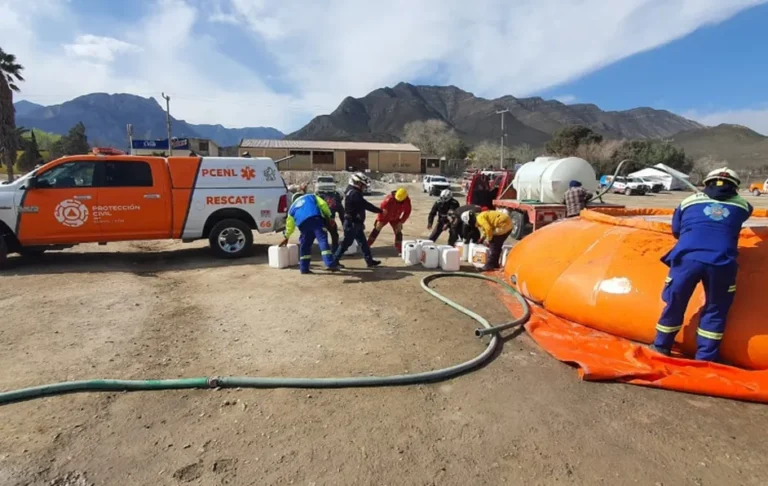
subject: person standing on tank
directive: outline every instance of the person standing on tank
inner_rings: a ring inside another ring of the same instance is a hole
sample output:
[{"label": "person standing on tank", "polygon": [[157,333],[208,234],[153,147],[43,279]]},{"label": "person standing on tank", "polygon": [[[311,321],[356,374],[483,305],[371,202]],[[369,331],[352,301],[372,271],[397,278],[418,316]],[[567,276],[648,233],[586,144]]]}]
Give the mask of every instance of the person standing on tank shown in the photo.
[{"label": "person standing on tank", "polygon": [[696,360],[716,362],[720,360],[719,348],[726,328],[727,315],[735,297],[737,272],[738,240],[742,226],[752,214],[753,208],[747,201],[738,195],[740,180],[735,171],[725,168],[711,171],[704,180],[704,191],[686,198],[675,210],[672,220],[672,233],[678,242],[661,260],[670,268],[661,296],[666,305],[656,327],[657,334],[651,349],[668,356],[674,343],[675,337],[682,327],[686,309],[697,284],[702,283],[705,295],[705,303],[698,323]]},{"label": "person standing on tank", "polygon": [[[448,217],[449,212],[456,211],[459,207],[459,202],[453,196],[451,189],[444,189],[440,194],[439,198],[433,205],[428,216],[428,223],[427,230],[431,230],[431,233],[427,239],[435,243],[445,229],[449,229],[450,235],[450,229]],[[437,224],[435,225],[435,218],[437,218]]]},{"label": "person standing on tank", "polygon": [[564,197],[563,201],[566,206],[566,218],[576,217],[580,214],[581,210],[585,209],[588,201],[592,198],[592,194],[588,192],[582,187],[582,183],[576,180],[571,180],[569,183],[569,188]]},{"label": "person standing on tank", "polygon": [[355,240],[358,244],[369,268],[380,265],[380,261],[374,260],[364,232],[365,212],[369,211],[376,214],[386,214],[385,210],[379,208],[366,200],[363,195],[364,188],[370,186],[370,181],[364,174],[357,172],[350,177],[348,186],[345,192],[343,225],[344,237],[339,247],[334,254],[336,264],[340,266],[338,263]]},{"label": "person standing on tank", "polygon": [[477,214],[471,211],[466,212],[460,217],[465,225],[474,225],[480,230],[481,238],[487,239],[489,250],[489,254],[486,263],[481,270],[484,271],[490,271],[498,269],[504,241],[508,238],[512,231],[513,227],[513,223],[510,217],[505,213],[500,211],[490,210]]}]

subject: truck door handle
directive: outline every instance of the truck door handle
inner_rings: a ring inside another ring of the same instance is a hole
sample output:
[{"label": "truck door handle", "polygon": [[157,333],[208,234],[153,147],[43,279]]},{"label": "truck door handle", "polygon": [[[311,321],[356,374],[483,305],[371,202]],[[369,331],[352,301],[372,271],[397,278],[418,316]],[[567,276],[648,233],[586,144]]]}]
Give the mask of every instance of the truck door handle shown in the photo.
[{"label": "truck door handle", "polygon": [[92,199],[92,196],[88,195],[78,195],[74,196],[75,201],[76,200],[88,200]]},{"label": "truck door handle", "polygon": [[145,194],[144,197],[146,199],[160,199],[160,194]]}]

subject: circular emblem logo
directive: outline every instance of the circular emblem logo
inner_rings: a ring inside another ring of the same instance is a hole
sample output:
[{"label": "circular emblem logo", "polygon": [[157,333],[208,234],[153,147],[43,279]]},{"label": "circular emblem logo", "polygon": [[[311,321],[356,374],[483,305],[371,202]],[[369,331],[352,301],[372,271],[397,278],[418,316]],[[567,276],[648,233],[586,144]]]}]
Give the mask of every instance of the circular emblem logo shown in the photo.
[{"label": "circular emblem logo", "polygon": [[704,213],[710,218],[715,221],[720,221],[729,217],[730,212],[727,208],[722,205],[717,203],[714,203],[704,208]]},{"label": "circular emblem logo", "polygon": [[65,226],[74,228],[82,226],[87,221],[89,213],[88,208],[83,204],[78,201],[71,199],[60,202],[55,209],[54,215],[57,221]]}]

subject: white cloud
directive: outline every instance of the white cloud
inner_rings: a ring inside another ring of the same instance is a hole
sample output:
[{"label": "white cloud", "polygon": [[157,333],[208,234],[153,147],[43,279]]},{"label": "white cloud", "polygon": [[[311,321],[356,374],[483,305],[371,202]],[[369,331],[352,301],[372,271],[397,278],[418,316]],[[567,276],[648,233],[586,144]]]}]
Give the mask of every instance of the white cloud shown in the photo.
[{"label": "white cloud", "polygon": [[567,95],[559,95],[554,97],[555,100],[559,101],[564,104],[572,104],[576,102],[577,101],[577,97],[573,95],[565,94]]},{"label": "white cloud", "polygon": [[122,54],[137,53],[142,51],[141,47],[110,37],[104,37],[92,35],[81,35],[76,38],[74,43],[64,45],[65,51],[69,54],[77,57],[92,58],[97,60],[110,62],[114,60],[116,54]]},{"label": "white cloud", "polygon": [[709,126],[715,126],[724,123],[741,125],[746,126],[764,135],[768,135],[768,106],[758,106],[760,107],[712,112],[705,112],[693,110],[683,114],[683,116]]},{"label": "white cloud", "polygon": [[[132,20],[119,17],[111,26],[74,11],[73,3],[51,0],[0,0],[0,45],[17,55],[26,68],[23,95],[33,101],[51,105],[88,92],[128,92],[158,98],[162,90],[172,95],[172,114],[196,123],[221,123],[228,126],[271,125],[284,130],[296,129],[312,116],[332,111],[345,96],[362,96],[373,89],[403,81],[437,75],[436,83],[451,83],[482,96],[493,97],[505,94],[523,96],[561,84],[620,59],[680,38],[703,26],[725,20],[741,10],[768,0],[625,0],[614,2],[598,0],[478,0],[468,3],[463,0],[291,0],[156,0],[146,18]],[[200,27],[238,29],[252,36],[253,45],[242,45],[239,57],[223,51],[217,39],[206,36]],[[275,63],[271,69],[241,63],[257,49]],[[277,92],[270,83],[277,79],[288,84]],[[42,40],[57,37],[58,43]]]}]

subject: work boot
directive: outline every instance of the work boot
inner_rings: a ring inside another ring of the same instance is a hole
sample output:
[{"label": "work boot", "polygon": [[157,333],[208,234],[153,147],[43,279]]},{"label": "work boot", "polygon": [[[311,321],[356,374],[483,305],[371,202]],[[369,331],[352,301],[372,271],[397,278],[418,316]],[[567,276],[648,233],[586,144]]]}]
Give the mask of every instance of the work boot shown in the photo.
[{"label": "work boot", "polygon": [[315,273],[311,270],[307,270],[305,271],[301,271],[299,272],[303,275],[311,275]]},{"label": "work boot", "polygon": [[648,348],[652,350],[665,356],[671,356],[671,350],[669,349],[658,347],[652,344]]},{"label": "work boot", "polygon": [[328,272],[334,273],[340,271],[340,267],[338,266],[333,266],[329,267],[325,267]]},{"label": "work boot", "polygon": [[367,267],[370,268],[376,267],[380,265],[381,263],[381,261],[376,260],[372,260],[368,262],[367,263]]}]

